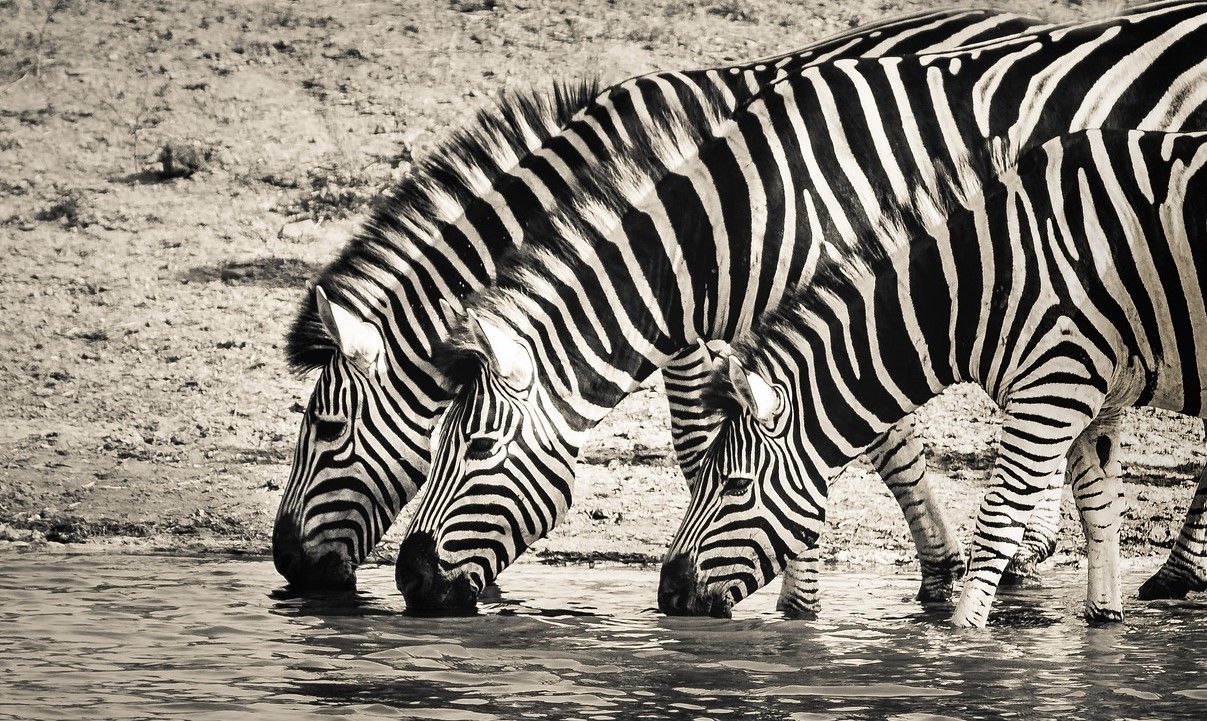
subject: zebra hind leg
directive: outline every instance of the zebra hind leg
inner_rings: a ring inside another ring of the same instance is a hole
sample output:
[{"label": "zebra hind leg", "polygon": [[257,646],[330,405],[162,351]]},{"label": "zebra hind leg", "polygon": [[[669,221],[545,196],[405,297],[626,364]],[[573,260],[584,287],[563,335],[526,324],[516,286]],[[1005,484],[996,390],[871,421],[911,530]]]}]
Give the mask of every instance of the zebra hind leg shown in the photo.
[{"label": "zebra hind leg", "polygon": [[1207,590],[1207,466],[1200,475],[1195,495],[1178,538],[1161,568],[1140,587],[1138,595],[1141,600],[1172,599],[1182,599],[1189,593]]},{"label": "zebra hind leg", "polygon": [[915,431],[915,418],[911,414],[891,428],[869,448],[866,454],[901,507],[916,547],[921,568],[922,579],[917,599],[923,602],[950,602],[955,581],[964,574],[965,560],[961,545],[947,521],[930,483],[924,447]]}]

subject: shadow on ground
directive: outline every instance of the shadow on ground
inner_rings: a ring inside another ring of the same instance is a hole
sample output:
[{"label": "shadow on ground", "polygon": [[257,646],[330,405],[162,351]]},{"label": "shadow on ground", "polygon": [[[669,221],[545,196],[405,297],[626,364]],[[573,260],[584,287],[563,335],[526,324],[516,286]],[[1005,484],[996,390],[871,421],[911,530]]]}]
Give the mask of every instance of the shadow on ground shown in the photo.
[{"label": "shadow on ground", "polygon": [[318,274],[322,266],[296,259],[269,256],[246,261],[228,261],[212,265],[194,267],[183,274],[182,278],[185,282],[196,283],[221,282],[232,285],[241,285],[276,288],[301,288]]}]

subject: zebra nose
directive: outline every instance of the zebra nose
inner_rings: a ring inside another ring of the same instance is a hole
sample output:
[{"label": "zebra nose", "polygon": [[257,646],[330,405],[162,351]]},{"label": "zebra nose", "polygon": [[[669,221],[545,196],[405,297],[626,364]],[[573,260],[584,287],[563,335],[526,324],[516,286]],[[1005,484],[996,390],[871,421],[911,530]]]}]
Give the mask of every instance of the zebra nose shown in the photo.
[{"label": "zebra nose", "polygon": [[678,555],[663,564],[661,571],[658,598],[659,610],[668,615],[690,615],[695,604],[695,575],[693,565],[687,556]]},{"label": "zebra nose", "polygon": [[400,547],[397,559],[395,573],[396,585],[406,601],[407,607],[413,610],[430,606],[436,585],[437,571],[437,554],[434,540],[428,533],[416,533],[407,537]]},{"label": "zebra nose", "polygon": [[295,590],[352,590],[356,587],[355,567],[344,551],[334,548],[322,550],[316,556],[307,553],[296,530],[289,526],[278,524],[273,533],[273,557],[275,567]]}]

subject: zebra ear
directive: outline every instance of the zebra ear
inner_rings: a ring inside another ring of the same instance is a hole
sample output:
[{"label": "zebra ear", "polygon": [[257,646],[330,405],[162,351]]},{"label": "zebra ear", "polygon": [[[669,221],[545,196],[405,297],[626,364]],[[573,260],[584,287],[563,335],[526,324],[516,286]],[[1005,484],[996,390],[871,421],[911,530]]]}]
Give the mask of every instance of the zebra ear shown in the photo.
[{"label": "zebra ear", "polygon": [[315,285],[316,307],[324,329],[346,359],[366,371],[380,369],[385,357],[384,341],[376,328],[338,304],[331,302],[321,286]]},{"label": "zebra ear", "polygon": [[772,423],[783,409],[783,403],[774,388],[756,373],[746,371],[735,358],[730,357],[726,365],[729,378],[737,399],[750,414],[761,423],[768,424]]},{"label": "zebra ear", "polygon": [[534,369],[532,359],[528,351],[511,330],[498,323],[481,317],[472,310],[467,309],[468,327],[485,356],[493,371],[515,390],[523,391],[531,387],[534,377]]}]

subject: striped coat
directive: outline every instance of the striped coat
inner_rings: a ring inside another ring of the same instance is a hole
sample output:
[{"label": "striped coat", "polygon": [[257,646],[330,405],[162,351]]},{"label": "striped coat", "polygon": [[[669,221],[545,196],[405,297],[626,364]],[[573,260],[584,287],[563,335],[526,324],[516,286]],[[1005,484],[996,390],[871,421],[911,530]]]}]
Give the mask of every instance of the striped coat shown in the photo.
[{"label": "striped coat", "polygon": [[640,152],[614,157],[609,168],[585,167],[575,190],[550,211],[547,223],[510,259],[491,290],[480,295],[454,334],[445,369],[457,392],[438,424],[428,493],[420,504],[398,558],[397,581],[409,604],[439,608],[472,603],[477,591],[562,518],[571,498],[574,462],[584,434],[644,378],[701,339],[733,340],[809,278],[822,258],[843,252],[890,216],[919,231],[934,209],[971,195],[1020,149],[1070,129],[1099,126],[1169,129],[1204,127],[1207,86],[1201,48],[1207,37],[1207,4],[1163,3],[1133,9],[1125,17],[1014,36],[972,48],[908,57],[837,61],[805,69],[776,83],[734,117],[720,112],[706,134],[672,116],[633,142]]},{"label": "striped coat", "polygon": [[[436,416],[449,396],[432,355],[461,299],[492,281],[502,255],[532,233],[531,220],[574,179],[571,167],[598,164],[600,159],[623,149],[625,139],[667,112],[696,117],[706,97],[731,111],[777,77],[810,64],[837,58],[942,47],[1008,34],[1032,23],[1008,14],[975,11],[929,13],[859,29],[790,54],[730,68],[652,74],[627,81],[601,93],[591,84],[562,88],[550,95],[511,95],[435,150],[412,176],[381,199],[366,225],[316,281],[316,292],[305,297],[288,340],[288,356],[295,371],[320,371],[299,430],[291,474],[280,504],[273,535],[274,560],[279,571],[297,587],[352,585],[354,571],[416,492],[429,470],[429,439]],[[698,354],[689,348],[666,371],[677,452],[690,479],[702,442],[696,429],[702,424],[691,398],[701,380]]]},{"label": "striped coat", "polygon": [[970,568],[953,620],[956,625],[984,626],[1001,572],[1017,550],[1025,523],[1050,475],[1068,455],[1074,494],[1086,534],[1089,580],[1085,616],[1094,621],[1122,619],[1118,554],[1122,485],[1117,468],[1120,408],[1147,405],[1207,418],[1207,202],[1207,133],[1176,134],[1094,130],[1058,137],[1036,148],[923,234],[889,219],[880,232],[899,240],[892,250],[871,236],[846,259],[824,265],[813,285],[795,295],[736,347],[715,378],[715,398],[729,419],[719,431],[663,575],[663,606],[670,612],[723,614],[785,566],[783,561],[815,542],[825,510],[826,482],[886,427],[956,381],[978,382],[1003,409],[1005,416],[990,485],[977,518]]}]

